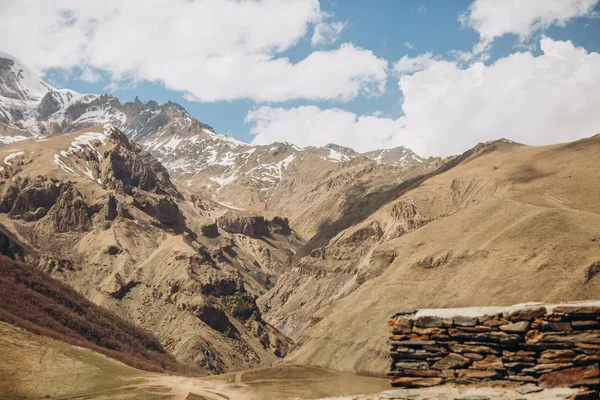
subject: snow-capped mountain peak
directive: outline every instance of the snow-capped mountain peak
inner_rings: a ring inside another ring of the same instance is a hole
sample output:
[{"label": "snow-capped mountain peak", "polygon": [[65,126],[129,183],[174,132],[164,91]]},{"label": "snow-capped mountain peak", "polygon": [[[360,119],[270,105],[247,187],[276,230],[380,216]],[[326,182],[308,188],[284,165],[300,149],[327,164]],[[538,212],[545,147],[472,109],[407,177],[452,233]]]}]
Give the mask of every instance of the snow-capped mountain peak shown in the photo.
[{"label": "snow-capped mountain peak", "polygon": [[[286,177],[294,180],[294,169],[316,168],[325,171],[336,171],[345,168],[347,162],[368,158],[378,163],[403,167],[412,163],[422,163],[423,159],[404,147],[361,154],[352,149],[334,144],[318,147],[301,148],[289,143],[274,143],[267,145],[252,145],[218,133],[210,126],[202,123],[190,115],[181,105],[171,102],[160,104],[154,101],[142,101],[136,97],[133,102],[122,102],[111,95],[82,94],[66,89],[57,89],[45,83],[31,71],[12,57],[0,54],[0,145],[46,134],[74,132],[97,125],[114,126],[154,155],[181,184],[200,190],[211,196],[217,201],[230,201],[236,197],[246,197],[245,201],[235,203],[234,207],[246,207],[247,203],[264,204],[269,201]],[[65,162],[59,155],[55,162]]]},{"label": "snow-capped mountain peak", "polygon": [[55,90],[53,87],[41,80],[39,76],[14,57],[0,51],[0,96],[5,98],[17,100],[29,101],[38,101],[50,90]]},{"label": "snow-capped mountain peak", "polygon": [[403,167],[411,163],[423,163],[425,159],[417,155],[411,150],[405,147],[401,146],[396,148],[377,150],[364,153],[362,154],[378,163],[398,166]]}]

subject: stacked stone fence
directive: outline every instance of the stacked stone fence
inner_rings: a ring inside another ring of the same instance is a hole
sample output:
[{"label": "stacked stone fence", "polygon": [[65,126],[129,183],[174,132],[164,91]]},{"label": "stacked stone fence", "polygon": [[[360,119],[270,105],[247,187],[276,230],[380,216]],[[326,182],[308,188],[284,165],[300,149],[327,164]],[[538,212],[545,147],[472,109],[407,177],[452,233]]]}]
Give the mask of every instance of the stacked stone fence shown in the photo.
[{"label": "stacked stone fence", "polygon": [[553,305],[531,303],[504,308],[496,307],[407,311],[400,311],[388,321],[393,330],[390,338],[392,365],[389,374],[393,387],[425,387],[446,384],[470,384],[502,381],[506,383],[537,385],[544,387],[586,387],[597,390],[600,386],[600,302],[584,302]]}]

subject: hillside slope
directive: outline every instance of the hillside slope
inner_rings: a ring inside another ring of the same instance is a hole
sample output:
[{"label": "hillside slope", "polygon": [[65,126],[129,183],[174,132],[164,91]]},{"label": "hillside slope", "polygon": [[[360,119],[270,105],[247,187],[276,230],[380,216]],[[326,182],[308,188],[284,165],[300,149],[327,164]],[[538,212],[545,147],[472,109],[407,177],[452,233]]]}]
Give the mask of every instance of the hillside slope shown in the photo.
[{"label": "hillside slope", "polygon": [[219,218],[229,210],[174,184],[165,168],[152,156],[130,141],[119,130],[95,127],[76,133],[41,137],[16,143],[0,148],[0,242],[14,258],[25,261],[69,285],[97,304],[104,306],[156,335],[164,346],[181,361],[210,373],[270,364],[285,354],[292,342],[262,319],[254,298],[268,290],[287,264],[287,260],[302,243],[283,219],[266,220],[258,216],[242,215],[235,218]]},{"label": "hillside slope", "polygon": [[0,320],[39,334],[91,349],[121,361],[133,367],[160,372],[164,371],[185,373],[189,370],[179,364],[161,345],[156,337],[121,319],[111,312],[92,303],[69,287],[56,281],[46,274],[23,263],[16,262],[0,254]]},{"label": "hillside slope", "polygon": [[[345,297],[321,307],[315,307],[314,292],[321,292],[320,301],[333,294],[326,291],[331,285],[335,259],[350,252],[334,242],[325,251],[325,259],[333,260],[334,264],[323,262],[317,270],[314,258],[305,262],[313,265],[313,273],[296,270],[283,276],[276,287],[268,294],[270,302],[281,300],[280,306],[296,308],[296,316],[305,314],[303,307],[310,308],[311,326],[298,336],[298,348],[287,361],[346,370],[384,372],[388,362],[385,342],[388,335],[385,319],[399,309],[499,305],[506,305],[529,301],[551,302],[597,298],[600,293],[600,280],[597,276],[600,259],[600,196],[598,159],[600,155],[600,135],[579,142],[543,147],[530,147],[502,141],[478,146],[456,166],[429,177],[408,190],[397,200],[381,208],[363,222],[363,226],[384,223],[391,207],[399,203],[410,204],[427,223],[387,240],[379,240],[362,265],[362,272],[371,276]],[[301,281],[314,290],[305,297],[311,299],[303,306],[300,300],[287,296],[286,286]],[[284,330],[289,321],[276,313],[267,312],[267,319]]]},{"label": "hillside slope", "polygon": [[132,368],[115,360],[85,348],[79,347],[44,336],[37,335],[0,321],[0,345],[2,349],[0,368],[0,398],[10,400],[49,398],[90,398],[99,399],[136,400],[149,399],[164,400],[172,398],[167,388],[157,386],[141,388],[137,387],[149,373]]}]

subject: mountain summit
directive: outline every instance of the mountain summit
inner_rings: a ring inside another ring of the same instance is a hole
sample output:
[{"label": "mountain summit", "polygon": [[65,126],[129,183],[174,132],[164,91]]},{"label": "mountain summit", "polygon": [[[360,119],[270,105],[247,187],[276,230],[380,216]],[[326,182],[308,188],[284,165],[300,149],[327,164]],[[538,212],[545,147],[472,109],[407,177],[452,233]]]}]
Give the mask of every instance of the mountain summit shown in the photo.
[{"label": "mountain summit", "polygon": [[277,143],[261,146],[248,144],[217,133],[210,126],[195,119],[179,104],[171,102],[160,104],[153,101],[142,102],[136,97],[133,102],[122,102],[110,95],[82,94],[66,89],[56,89],[44,82],[24,65],[8,55],[0,55],[0,94],[0,143],[9,143],[41,135],[72,132],[98,125],[114,126],[151,153],[170,170],[175,179],[190,189],[205,192],[215,200],[235,209],[266,210],[280,207],[272,201],[281,196],[277,193],[281,179],[285,174],[290,180],[295,173],[303,174],[319,165],[321,171],[337,170],[337,164],[365,158],[377,163],[404,167],[416,172],[429,171],[440,163],[433,158],[429,164],[408,149],[402,148],[375,151],[363,154],[342,146],[330,144],[322,148],[310,147],[303,149],[288,143]]}]

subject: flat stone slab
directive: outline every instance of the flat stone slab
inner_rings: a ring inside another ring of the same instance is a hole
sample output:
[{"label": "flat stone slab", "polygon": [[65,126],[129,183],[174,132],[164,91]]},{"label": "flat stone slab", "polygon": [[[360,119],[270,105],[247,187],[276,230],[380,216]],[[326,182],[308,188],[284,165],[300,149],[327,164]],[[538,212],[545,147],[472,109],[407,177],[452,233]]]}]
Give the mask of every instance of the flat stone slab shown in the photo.
[{"label": "flat stone slab", "polygon": [[436,387],[415,389],[397,389],[387,390],[379,394],[367,395],[351,395],[333,398],[321,399],[322,400],[566,400],[579,393],[584,393],[578,389],[568,388],[537,388],[533,390],[534,386],[531,385],[523,387],[531,387],[532,391],[524,390],[525,393],[521,393],[520,388],[509,388],[482,386],[467,386],[445,385]]}]

